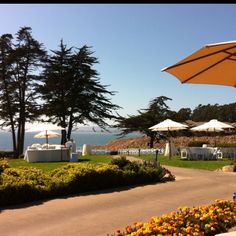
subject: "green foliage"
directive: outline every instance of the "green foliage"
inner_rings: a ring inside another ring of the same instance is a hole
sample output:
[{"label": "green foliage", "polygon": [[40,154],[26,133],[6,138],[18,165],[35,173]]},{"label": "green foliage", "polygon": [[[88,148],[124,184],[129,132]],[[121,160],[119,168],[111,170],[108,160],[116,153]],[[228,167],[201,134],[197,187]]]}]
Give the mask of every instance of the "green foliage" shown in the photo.
[{"label": "green foliage", "polygon": [[217,143],[217,147],[236,147],[236,143]]},{"label": "green foliage", "polygon": [[[8,168],[5,165],[0,176],[0,206],[25,202],[34,200],[79,193],[96,190],[136,184],[158,182],[165,180],[166,170],[160,166],[155,167],[140,165],[128,161],[121,169],[118,165],[110,164],[74,163],[65,165],[48,173],[45,173],[41,170],[30,167]],[[118,162],[123,164],[124,160]]]},{"label": "green foliage", "polygon": [[0,158],[13,158],[14,156],[14,152],[12,151],[0,151]]},{"label": "green foliage", "polygon": [[160,96],[155,98],[149,102],[149,104],[148,108],[138,110],[138,115],[129,115],[128,118],[123,118],[119,120],[117,125],[115,126],[122,129],[122,131],[121,135],[123,135],[127,134],[131,132],[138,131],[145,134],[149,137],[150,137],[150,147],[152,148],[155,140],[157,141],[161,138],[158,134],[158,132],[154,132],[149,129],[152,126],[168,118],[172,118],[173,114],[173,113],[169,108],[166,103],[168,100],[172,100],[172,99],[164,96]]},{"label": "green foliage", "polygon": [[85,45],[79,49],[74,47],[69,48],[61,41],[58,50],[52,51],[52,55],[49,56],[43,72],[42,77],[44,83],[39,87],[44,103],[41,113],[48,117],[48,120],[61,126],[67,128],[67,132],[62,132],[62,143],[64,143],[66,139],[70,139],[71,132],[74,125],[88,121],[92,122],[101,127],[105,127],[107,124],[104,119],[118,119],[118,116],[112,113],[121,107],[114,104],[113,105],[107,96],[113,95],[116,93],[107,90],[107,86],[101,84],[98,76],[98,72],[92,67],[98,63],[98,59],[94,57],[92,52],[89,47]]},{"label": "green foliage", "polygon": [[115,158],[111,160],[111,164],[113,165],[117,165],[118,167],[122,169],[123,168],[127,165],[131,163],[129,160],[127,160],[125,156],[123,156],[119,158]]},{"label": "green foliage", "polygon": [[21,203],[35,200],[45,198],[49,196],[50,184],[51,181],[49,176],[43,173],[42,171],[35,168],[25,167],[15,169],[17,168],[8,168],[4,170],[1,174],[0,197],[0,205],[5,205]]},{"label": "green foliage", "polygon": [[118,181],[121,176],[121,172],[117,166],[113,166],[106,164],[96,164],[98,165],[87,163],[83,163],[79,164],[69,164],[60,168],[56,169],[50,173],[54,187],[54,193],[58,194],[69,193],[79,193],[87,191],[102,189],[115,186],[120,185]]},{"label": "green foliage", "polygon": [[208,121],[212,119],[217,119],[221,121],[228,122],[235,122],[236,120],[236,103],[232,103],[230,104],[221,105],[217,104],[212,105],[210,104],[204,105],[200,104],[193,110],[192,114],[191,119],[195,121]]},{"label": "green foliage", "polygon": [[205,141],[193,141],[188,143],[188,147],[202,147],[203,144],[209,144],[209,142]]},{"label": "green foliage", "polygon": [[21,27],[16,34],[15,42],[13,42],[13,36],[10,34],[5,34],[1,35],[0,40],[0,110],[1,126],[8,127],[10,128],[12,135],[13,150],[16,157],[23,153],[24,146],[25,126],[25,122],[35,120],[38,115],[38,106],[37,101],[38,95],[36,91],[36,84],[40,81],[40,77],[38,74],[38,70],[42,69],[42,61],[44,58],[46,53],[39,42],[33,38],[31,27]]},{"label": "green foliage", "polygon": [[10,167],[7,160],[1,160],[0,158],[0,175],[4,170],[5,169]]}]

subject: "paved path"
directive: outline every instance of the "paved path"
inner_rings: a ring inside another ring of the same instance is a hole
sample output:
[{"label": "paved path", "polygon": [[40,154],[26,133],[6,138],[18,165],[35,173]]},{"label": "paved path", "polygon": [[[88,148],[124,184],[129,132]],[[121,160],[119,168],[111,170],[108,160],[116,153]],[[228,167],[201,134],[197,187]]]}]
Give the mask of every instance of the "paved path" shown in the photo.
[{"label": "paved path", "polygon": [[177,210],[181,206],[197,206],[212,203],[216,199],[222,198],[223,199],[232,200],[232,193],[236,191],[236,173],[211,172],[209,171],[188,169],[173,167],[167,167],[176,177],[176,181],[172,182],[141,186],[130,188],[117,188],[112,190],[85,194],[84,195],[39,202],[33,204],[16,206],[7,209],[3,209],[0,214],[0,231],[2,236],[88,236],[107,236],[115,233],[116,229],[124,229],[126,225],[138,221],[147,221],[153,216],[161,216],[162,214]]}]

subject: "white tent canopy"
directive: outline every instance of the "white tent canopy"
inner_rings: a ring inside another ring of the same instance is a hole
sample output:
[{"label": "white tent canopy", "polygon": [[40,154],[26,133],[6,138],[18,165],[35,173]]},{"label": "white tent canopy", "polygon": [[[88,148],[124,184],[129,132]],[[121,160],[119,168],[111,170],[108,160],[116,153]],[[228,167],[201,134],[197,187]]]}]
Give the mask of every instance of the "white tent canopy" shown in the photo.
[{"label": "white tent canopy", "polygon": [[212,132],[223,131],[224,129],[233,128],[234,128],[234,127],[225,123],[221,122],[216,119],[214,119],[210,120],[210,121],[203,124],[190,129],[190,130],[195,131],[203,131]]},{"label": "white tent canopy", "polygon": [[168,119],[164,120],[164,121],[157,124],[149,128],[150,129],[153,131],[175,131],[179,130],[186,129],[188,126],[181,123],[176,122],[170,119]]}]

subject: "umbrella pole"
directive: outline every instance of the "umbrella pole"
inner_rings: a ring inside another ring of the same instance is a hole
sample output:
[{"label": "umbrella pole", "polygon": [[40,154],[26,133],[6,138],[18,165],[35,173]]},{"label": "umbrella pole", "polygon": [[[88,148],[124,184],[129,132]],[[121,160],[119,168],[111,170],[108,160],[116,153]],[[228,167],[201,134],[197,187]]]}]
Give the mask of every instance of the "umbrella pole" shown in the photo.
[{"label": "umbrella pole", "polygon": [[216,147],[216,132],[214,127],[214,135],[215,135],[214,139],[215,143],[214,141],[214,147]]},{"label": "umbrella pole", "polygon": [[169,147],[169,159],[171,159],[172,154],[171,145],[170,136],[169,127],[168,130],[168,135],[169,139],[168,137]]}]

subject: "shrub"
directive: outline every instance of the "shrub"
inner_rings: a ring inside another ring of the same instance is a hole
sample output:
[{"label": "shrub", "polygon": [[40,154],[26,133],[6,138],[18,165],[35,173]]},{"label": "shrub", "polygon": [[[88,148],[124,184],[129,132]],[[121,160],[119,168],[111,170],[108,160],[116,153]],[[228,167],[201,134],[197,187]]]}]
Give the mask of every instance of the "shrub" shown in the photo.
[{"label": "shrub", "polygon": [[0,150],[0,158],[6,158],[4,157],[10,158],[14,158],[14,152],[12,151],[6,151]]},{"label": "shrub", "polygon": [[7,160],[0,160],[0,175],[4,170],[5,169],[10,167]]},{"label": "shrub", "polygon": [[5,205],[21,203],[25,202],[44,198],[50,196],[48,195],[50,188],[50,180],[49,176],[45,174],[40,170],[35,168],[29,167],[20,167],[18,168],[8,168],[3,171],[1,175],[0,196],[0,205]]},{"label": "shrub", "polygon": [[131,161],[127,160],[125,156],[123,156],[119,158],[112,159],[111,164],[113,165],[117,165],[118,167],[122,169],[123,168],[127,165],[131,163]]},{"label": "shrub", "polygon": [[102,189],[119,185],[119,178],[122,174],[118,167],[114,165],[114,166],[106,164],[90,164],[82,163],[80,164],[69,164],[65,166],[56,169],[52,171],[50,175],[52,179],[53,188],[54,194],[73,193],[79,193],[87,191]]},{"label": "shrub", "polygon": [[155,167],[140,165],[124,159],[114,162],[123,167],[121,169],[118,165],[110,164],[73,163],[58,168],[47,174],[38,169],[31,167],[7,168],[4,164],[0,176],[0,205],[6,205],[26,202],[29,201],[64,195],[80,193],[88,191],[124,186],[135,184],[150,183],[163,181],[164,177],[167,173],[165,169],[159,166],[154,168]]},{"label": "shrub", "polygon": [[118,155],[118,151],[110,151],[110,155]]},{"label": "shrub", "polygon": [[205,141],[193,141],[188,143],[188,147],[202,147],[203,144],[209,144],[209,142]]},{"label": "shrub", "polygon": [[216,145],[219,147],[236,147],[236,143],[220,143]]}]

